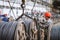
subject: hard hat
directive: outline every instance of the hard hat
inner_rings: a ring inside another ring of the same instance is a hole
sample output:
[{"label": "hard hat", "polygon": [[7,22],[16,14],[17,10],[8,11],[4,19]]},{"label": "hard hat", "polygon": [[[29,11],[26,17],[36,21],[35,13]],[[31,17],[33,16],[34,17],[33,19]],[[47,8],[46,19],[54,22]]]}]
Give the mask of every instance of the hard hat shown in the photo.
[{"label": "hard hat", "polygon": [[47,17],[51,17],[52,16],[50,12],[45,12],[44,16]]}]

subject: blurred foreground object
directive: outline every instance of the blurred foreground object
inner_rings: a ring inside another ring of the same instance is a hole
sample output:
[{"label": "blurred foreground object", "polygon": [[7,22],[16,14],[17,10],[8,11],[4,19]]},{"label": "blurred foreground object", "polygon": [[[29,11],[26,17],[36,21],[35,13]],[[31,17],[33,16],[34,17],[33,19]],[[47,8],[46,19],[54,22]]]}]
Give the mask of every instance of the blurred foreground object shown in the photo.
[{"label": "blurred foreground object", "polygon": [[60,1],[59,0],[55,0],[53,3],[53,7],[56,9],[60,10]]}]

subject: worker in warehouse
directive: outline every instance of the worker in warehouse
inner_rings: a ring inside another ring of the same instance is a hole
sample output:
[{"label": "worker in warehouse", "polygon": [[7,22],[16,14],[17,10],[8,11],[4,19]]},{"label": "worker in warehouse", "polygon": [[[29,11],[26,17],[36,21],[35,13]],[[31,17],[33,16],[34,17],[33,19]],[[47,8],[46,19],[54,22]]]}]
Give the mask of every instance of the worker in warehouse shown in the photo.
[{"label": "worker in warehouse", "polygon": [[[50,40],[50,34],[53,22],[51,18],[52,16],[53,15],[49,12],[45,12],[43,17],[41,18],[43,19],[39,18],[41,19],[39,23],[39,24],[41,28],[40,30],[41,32],[40,36],[41,34],[41,40]],[[42,20],[42,21],[41,22],[41,20]]]},{"label": "worker in warehouse", "polygon": [[[44,31],[45,32],[44,35],[45,35],[45,38],[44,38],[45,40],[50,40],[50,33],[51,33],[52,24],[53,24],[53,22],[51,18],[52,17],[52,14],[50,12],[46,12],[44,13],[44,16],[46,20],[46,23],[45,23],[46,25],[45,25],[45,28],[46,28]],[[45,33],[47,33],[45,34]]]},{"label": "worker in warehouse", "polygon": [[2,21],[7,22],[9,21],[7,17],[7,14],[4,14],[2,20]]}]

